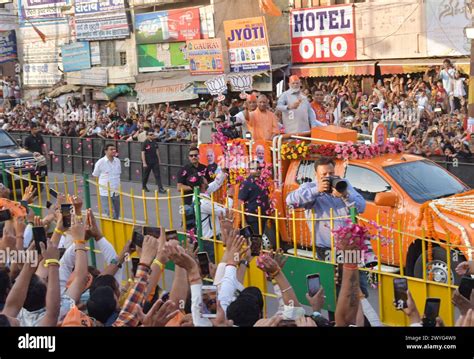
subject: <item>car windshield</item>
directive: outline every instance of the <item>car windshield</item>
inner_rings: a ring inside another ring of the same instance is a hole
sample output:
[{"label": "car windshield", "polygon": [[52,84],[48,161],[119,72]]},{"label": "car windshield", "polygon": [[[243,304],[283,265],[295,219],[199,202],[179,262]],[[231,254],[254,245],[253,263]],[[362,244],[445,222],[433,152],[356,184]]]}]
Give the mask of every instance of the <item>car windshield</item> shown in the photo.
[{"label": "car windshield", "polygon": [[384,169],[406,192],[413,200],[419,203],[423,203],[430,200],[446,197],[459,193],[467,191],[469,188],[460,183],[454,176],[431,161],[424,160],[422,161],[410,162],[384,167]]},{"label": "car windshield", "polygon": [[10,147],[15,146],[17,146],[17,144],[13,141],[9,135],[4,132],[0,132],[0,148]]}]

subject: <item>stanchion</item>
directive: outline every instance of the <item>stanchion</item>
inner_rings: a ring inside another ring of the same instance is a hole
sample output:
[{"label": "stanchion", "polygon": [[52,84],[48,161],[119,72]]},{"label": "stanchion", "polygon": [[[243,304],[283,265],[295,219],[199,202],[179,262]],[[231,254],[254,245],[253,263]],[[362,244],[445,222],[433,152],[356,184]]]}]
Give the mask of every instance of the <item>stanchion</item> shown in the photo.
[{"label": "stanchion", "polygon": [[[86,209],[90,209],[91,207],[91,199],[90,192],[89,179],[89,175],[86,173],[83,174],[84,198],[84,202]],[[93,238],[89,238],[89,245],[90,249],[91,261],[93,266],[96,267],[97,261],[96,263],[95,248],[95,242]]]}]

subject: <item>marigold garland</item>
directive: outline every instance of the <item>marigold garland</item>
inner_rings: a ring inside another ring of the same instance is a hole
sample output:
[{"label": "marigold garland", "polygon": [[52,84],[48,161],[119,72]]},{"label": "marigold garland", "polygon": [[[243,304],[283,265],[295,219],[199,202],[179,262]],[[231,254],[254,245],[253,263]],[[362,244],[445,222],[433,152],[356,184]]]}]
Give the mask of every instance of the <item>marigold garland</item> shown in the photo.
[{"label": "marigold garland", "polygon": [[[459,244],[463,243],[468,248],[471,244],[466,229],[454,220],[449,217],[450,216],[471,220],[474,218],[474,206],[471,205],[474,203],[474,190],[448,197],[424,203],[421,207],[419,217],[417,222],[418,226],[422,226],[424,222],[427,229],[427,235],[436,240],[445,240],[445,238],[440,238],[440,234],[435,229],[435,225],[438,224],[446,234],[450,234],[450,243]],[[460,231],[459,235],[453,234],[446,224],[451,224]],[[468,252],[468,257],[472,258],[473,249]]]},{"label": "marigold garland", "polygon": [[354,159],[366,159],[373,158],[382,154],[389,153],[400,153],[404,151],[403,144],[400,140],[396,139],[395,141],[386,143],[383,152],[377,144],[371,144],[367,145],[358,143],[348,142],[344,144],[307,144],[303,141],[288,142],[282,145],[281,152],[281,158],[285,160],[308,159],[315,156],[334,157],[345,160]]}]

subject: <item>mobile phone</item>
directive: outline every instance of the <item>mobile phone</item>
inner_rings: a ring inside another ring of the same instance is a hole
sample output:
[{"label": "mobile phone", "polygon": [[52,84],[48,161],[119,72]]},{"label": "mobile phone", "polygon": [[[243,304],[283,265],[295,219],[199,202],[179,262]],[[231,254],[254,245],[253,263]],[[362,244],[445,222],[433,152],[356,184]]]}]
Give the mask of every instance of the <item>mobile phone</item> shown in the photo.
[{"label": "mobile phone", "polygon": [[50,201],[46,201],[46,208],[48,209],[53,205]]},{"label": "mobile phone", "polygon": [[253,234],[253,232],[250,226],[243,227],[245,228],[240,229],[240,235],[248,239],[249,237],[250,239]]},{"label": "mobile phone", "polygon": [[136,275],[136,274],[140,260],[139,258],[132,258],[132,273],[134,278]]},{"label": "mobile phone", "polygon": [[51,188],[49,188],[49,192],[50,196],[51,196],[57,199],[58,195],[58,192],[55,190]]},{"label": "mobile phone", "polygon": [[166,234],[166,241],[174,240],[178,240],[178,235],[176,230],[169,230],[165,232]]},{"label": "mobile phone", "polygon": [[4,222],[12,219],[12,216],[10,210],[6,209],[7,210],[0,210],[0,222]]},{"label": "mobile phone", "polygon": [[161,229],[157,227],[143,227],[143,235],[149,235],[155,238],[159,238],[161,234]]},{"label": "mobile phone", "polygon": [[251,256],[256,257],[260,256],[261,251],[262,247],[262,236],[258,235],[252,235],[250,239]]},{"label": "mobile phone", "polygon": [[199,252],[197,255],[201,273],[202,276],[206,276],[210,275],[209,264],[209,260],[208,253],[206,252]]},{"label": "mobile phone", "polygon": [[202,291],[202,297],[201,316],[204,318],[216,318],[217,314],[217,286],[212,285],[210,286],[202,286],[201,293]]},{"label": "mobile phone", "polygon": [[307,285],[308,291],[309,296],[312,297],[318,292],[321,287],[320,280],[320,276],[317,272],[316,274],[307,275],[306,277],[307,281]]},{"label": "mobile phone", "polygon": [[46,232],[44,227],[40,226],[38,227],[33,227],[32,229],[33,235],[33,239],[35,243],[36,251],[37,249],[38,253],[42,253],[41,252],[40,242],[43,242],[46,247],[47,241]]},{"label": "mobile phone", "polygon": [[70,228],[71,226],[71,215],[72,205],[70,204],[62,204],[61,207],[61,212],[63,219],[63,224],[64,228]]},{"label": "mobile phone", "polygon": [[461,280],[458,290],[460,294],[470,301],[472,289],[474,288],[474,279],[470,276],[463,276]]},{"label": "mobile phone", "polygon": [[435,327],[436,325],[436,318],[437,318],[439,314],[440,304],[440,299],[438,298],[427,298],[426,300],[424,313],[423,324],[424,327]]},{"label": "mobile phone", "polygon": [[408,283],[406,278],[395,278],[393,282],[394,282],[394,289],[395,305],[397,310],[401,310],[408,307],[407,304],[408,297],[407,293],[408,289]]},{"label": "mobile phone", "polygon": [[133,232],[132,233],[132,244],[134,245],[135,249],[136,247],[140,247],[141,248],[143,246],[144,236],[142,232],[144,230],[141,228],[134,228]]},{"label": "mobile phone", "polygon": [[170,294],[169,292],[164,292],[161,297],[160,299],[161,299],[163,303],[167,302],[169,300]]}]

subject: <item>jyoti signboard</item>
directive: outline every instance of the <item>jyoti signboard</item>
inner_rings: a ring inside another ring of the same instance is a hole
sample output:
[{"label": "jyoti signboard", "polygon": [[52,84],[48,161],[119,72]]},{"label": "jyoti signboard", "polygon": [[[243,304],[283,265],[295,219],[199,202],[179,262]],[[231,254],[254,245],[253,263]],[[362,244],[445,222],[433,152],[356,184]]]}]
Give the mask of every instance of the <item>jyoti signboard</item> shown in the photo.
[{"label": "jyoti signboard", "polygon": [[356,44],[354,20],[354,10],[352,5],[322,7],[292,11],[290,24],[291,28],[292,48],[292,57],[294,63],[306,63],[356,60]]},{"label": "jyoti signboard", "polygon": [[224,30],[227,41],[231,72],[242,72],[265,71],[271,69],[271,61],[265,20],[264,16],[251,18],[224,21]]}]

